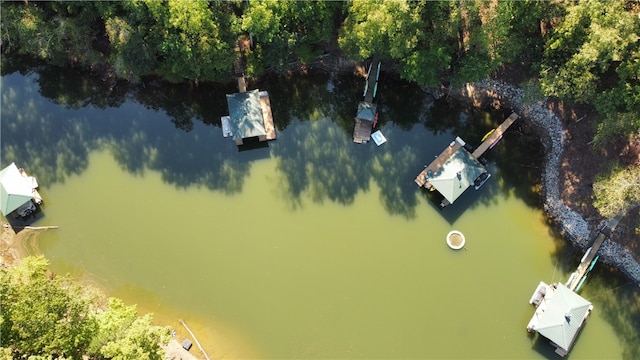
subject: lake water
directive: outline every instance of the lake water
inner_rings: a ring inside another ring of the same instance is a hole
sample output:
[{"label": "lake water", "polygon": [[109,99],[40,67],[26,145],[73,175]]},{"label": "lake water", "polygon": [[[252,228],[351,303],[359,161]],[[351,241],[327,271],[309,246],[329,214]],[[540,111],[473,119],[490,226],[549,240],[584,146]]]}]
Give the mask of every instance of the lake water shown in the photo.
[{"label": "lake water", "polygon": [[[269,92],[279,137],[267,147],[239,152],[234,142],[222,136],[218,118],[227,113],[224,94],[236,91],[230,86],[191,87],[150,84],[131,89],[121,84],[113,88],[74,72],[47,70],[2,75],[2,166],[14,160],[38,178],[45,201],[44,212],[35,225],[58,225],[59,229],[42,233],[31,251],[44,254],[58,273],[69,273],[96,284],[144,312],[154,312],[156,322],[173,326],[180,335],[186,335],[177,319],[184,319],[213,358],[389,359],[428,358],[555,358],[550,345],[527,334],[525,328],[534,310],[527,302],[539,281],[565,281],[581,255],[568,248],[550,229],[538,205],[540,146],[524,126],[515,126],[488,156],[491,179],[478,191],[470,189],[451,206],[440,210],[437,199],[412,183],[416,175],[457,135],[474,144],[508,114],[467,109],[434,102],[416,88],[383,74],[380,90],[380,128],[389,141],[383,145],[352,143],[353,118],[365,80],[349,75],[310,74],[287,78],[269,77],[257,85]],[[612,359],[631,356],[638,334],[632,305],[619,308],[612,289],[625,281],[605,270],[586,286],[584,294],[596,306],[569,357]],[[445,236],[453,228],[466,234],[466,249],[455,251],[446,247]],[[627,292],[626,299],[634,299],[638,292]]]}]

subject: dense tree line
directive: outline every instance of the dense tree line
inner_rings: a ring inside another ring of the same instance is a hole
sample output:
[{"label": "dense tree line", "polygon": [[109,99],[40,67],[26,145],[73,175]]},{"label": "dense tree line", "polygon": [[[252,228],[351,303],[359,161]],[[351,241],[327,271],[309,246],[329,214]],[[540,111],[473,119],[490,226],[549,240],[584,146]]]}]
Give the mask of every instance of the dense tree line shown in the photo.
[{"label": "dense tree line", "polygon": [[311,63],[326,52],[339,49],[350,59],[365,60],[375,54],[394,66],[403,78],[424,87],[463,83],[489,77],[498,69],[515,68],[538,81],[544,95],[553,95],[569,101],[588,103],[596,108],[602,119],[595,141],[600,144],[613,140],[617,135],[637,132],[640,125],[637,110],[640,106],[639,6],[637,2],[620,0],[602,1],[595,0],[558,2],[520,1],[407,1],[356,0],[337,2],[282,0],[220,1],[141,0],[121,2],[25,2],[2,2],[2,54],[24,54],[61,65],[71,63],[94,69],[109,69],[119,77],[134,82],[152,74],[173,82],[192,81],[228,81],[237,55],[236,46],[239,38],[251,38],[251,46],[245,52],[248,76],[258,76],[267,71],[287,72],[292,64]]},{"label": "dense tree line", "polygon": [[48,263],[43,257],[28,257],[15,268],[0,268],[0,299],[2,299],[2,310],[0,314],[0,359],[22,358],[37,359],[79,359],[84,356],[93,359],[163,359],[164,353],[158,344],[169,342],[169,328],[151,325],[151,314],[139,317],[134,306],[127,306],[121,300],[110,298],[105,305],[102,298],[87,291],[71,281],[69,277],[55,276],[47,271]]},{"label": "dense tree line", "polygon": [[[249,44],[244,51],[247,76],[259,76],[268,71],[287,73],[293,66],[316,62],[319,56],[338,53],[354,60],[364,60],[376,55],[396,70],[401,77],[424,88],[475,81],[500,73],[518,72],[517,81],[527,81],[528,89],[537,89],[544,96],[555,96],[565,101],[590,105],[598,114],[594,145],[603,146],[640,133],[640,4],[633,0],[535,1],[498,1],[358,0],[342,1],[248,0],[223,1],[209,0],[138,0],[134,1],[58,2],[1,2],[1,40],[3,56],[21,54],[41,59],[53,64],[71,64],[114,73],[116,77],[136,83],[146,76],[155,76],[174,82],[227,81],[231,79],[233,64],[238,55],[238,39],[245,39]],[[600,185],[629,165],[611,166],[611,173],[596,180]],[[619,201],[620,197],[596,201],[603,213],[610,211],[598,204]]]}]

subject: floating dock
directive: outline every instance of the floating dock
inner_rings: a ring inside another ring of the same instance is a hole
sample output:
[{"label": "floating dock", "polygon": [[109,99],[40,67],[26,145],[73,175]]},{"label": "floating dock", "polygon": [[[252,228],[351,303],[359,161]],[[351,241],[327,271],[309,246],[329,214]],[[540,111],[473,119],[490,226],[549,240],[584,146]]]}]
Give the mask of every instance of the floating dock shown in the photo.
[{"label": "floating dock", "polygon": [[261,106],[263,116],[264,124],[266,135],[266,140],[272,140],[276,139],[276,134],[274,122],[270,103],[270,99],[267,91],[259,91]]},{"label": "floating dock", "polygon": [[377,105],[373,103],[377,90],[380,68],[381,64],[377,56],[374,56],[368,70],[366,80],[364,94],[363,93],[364,100],[358,104],[358,109],[355,118],[353,141],[356,143],[365,143],[371,140],[371,134],[377,120]]}]

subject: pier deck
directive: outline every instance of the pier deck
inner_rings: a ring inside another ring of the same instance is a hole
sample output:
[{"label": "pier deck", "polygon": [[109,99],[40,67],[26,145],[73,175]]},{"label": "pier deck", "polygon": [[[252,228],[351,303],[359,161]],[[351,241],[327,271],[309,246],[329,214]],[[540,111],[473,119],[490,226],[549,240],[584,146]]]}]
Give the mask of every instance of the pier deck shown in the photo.
[{"label": "pier deck", "polygon": [[276,139],[276,134],[274,122],[270,104],[270,100],[267,91],[260,91],[260,99],[263,118],[266,135],[266,140],[271,140]]},{"label": "pier deck", "polygon": [[436,157],[431,163],[422,170],[414,180],[416,184],[420,187],[431,188],[431,184],[426,180],[426,176],[430,170],[432,173],[436,173],[442,166],[463,144],[456,140],[451,143],[443,150],[441,154]]},{"label": "pier deck", "polygon": [[622,216],[616,216],[615,218],[607,222],[602,226],[595,230],[597,232],[596,237],[589,253],[584,258],[578,266],[571,280],[567,285],[570,290],[575,291],[577,287],[583,278],[588,273],[591,263],[597,255],[599,249],[607,238],[608,239],[612,230],[617,226]]},{"label": "pier deck", "polygon": [[38,190],[39,186],[35,177],[29,175],[24,168],[19,168],[19,171],[21,175],[28,179],[28,183],[29,183],[32,190],[33,199],[37,205],[41,205],[43,203],[43,199]]},{"label": "pier deck", "polygon": [[358,104],[358,109],[356,114],[354,126],[353,141],[360,144],[368,142],[371,138],[372,129],[377,118],[376,112],[377,106],[373,101],[376,94],[380,61],[377,55],[374,55],[367,74],[364,96],[364,100]]},{"label": "pier deck", "polygon": [[364,143],[368,142],[371,138],[372,127],[372,123],[369,121],[355,118],[354,132],[353,141],[356,143]]},{"label": "pier deck", "polygon": [[366,88],[367,90],[363,100],[367,103],[372,103],[374,96],[374,92],[376,88],[376,84],[378,80],[378,76],[372,76],[371,72],[377,72],[378,66],[380,62],[377,56],[373,57],[369,75],[367,78],[367,84]]},{"label": "pier deck", "polygon": [[247,90],[247,88],[246,81],[244,76],[241,76],[237,78],[239,92],[246,92]]},{"label": "pier deck", "polygon": [[477,147],[471,155],[477,159],[492,146],[495,142],[499,140],[504,133],[520,116],[514,112],[506,119],[483,141],[481,145]]}]

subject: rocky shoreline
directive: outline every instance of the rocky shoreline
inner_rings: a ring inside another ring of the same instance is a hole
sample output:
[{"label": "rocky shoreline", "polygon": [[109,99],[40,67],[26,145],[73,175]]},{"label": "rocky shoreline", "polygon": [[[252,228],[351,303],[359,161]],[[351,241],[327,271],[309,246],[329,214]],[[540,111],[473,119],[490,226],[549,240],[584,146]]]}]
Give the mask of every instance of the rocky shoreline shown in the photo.
[{"label": "rocky shoreline", "polygon": [[[475,106],[482,107],[489,105],[511,108],[524,118],[528,120],[539,135],[545,149],[545,158],[543,176],[543,197],[544,209],[548,217],[557,224],[564,237],[577,247],[586,250],[591,229],[595,228],[599,224],[590,224],[578,213],[571,209],[562,201],[561,194],[560,167],[565,141],[565,135],[561,119],[552,111],[546,107],[544,101],[533,102],[529,104],[524,101],[524,91],[513,86],[497,80],[487,79],[474,83],[466,84],[459,89],[448,91],[448,95],[463,101],[470,102]],[[636,283],[640,283],[640,265],[626,248],[608,239],[604,243],[600,250],[600,260],[619,269]],[[436,93],[442,90],[435,90]]]}]

